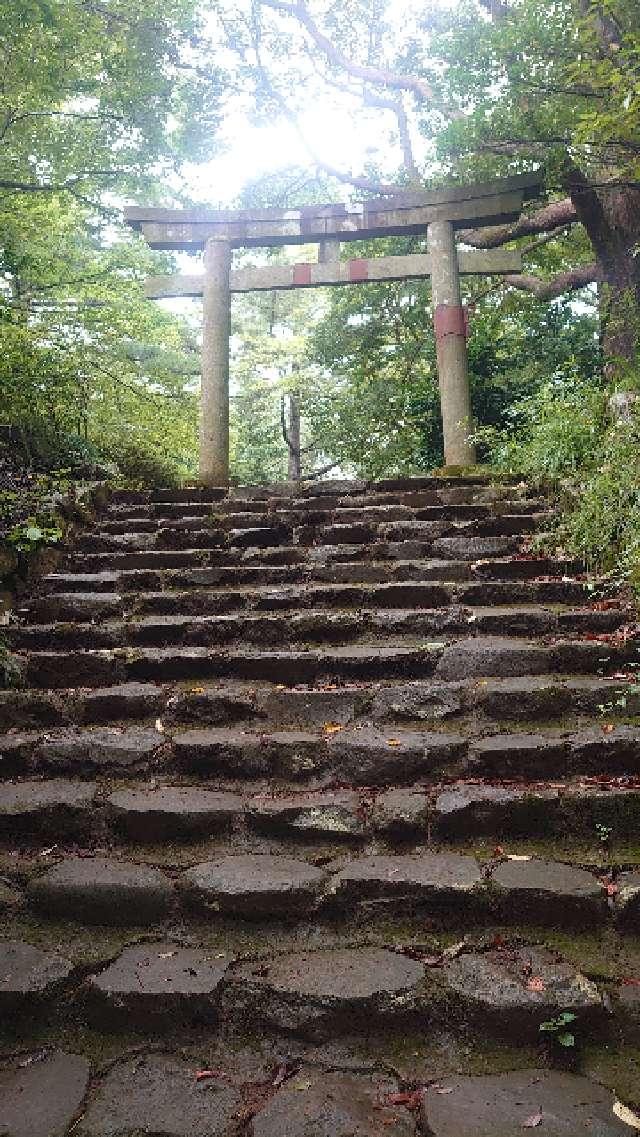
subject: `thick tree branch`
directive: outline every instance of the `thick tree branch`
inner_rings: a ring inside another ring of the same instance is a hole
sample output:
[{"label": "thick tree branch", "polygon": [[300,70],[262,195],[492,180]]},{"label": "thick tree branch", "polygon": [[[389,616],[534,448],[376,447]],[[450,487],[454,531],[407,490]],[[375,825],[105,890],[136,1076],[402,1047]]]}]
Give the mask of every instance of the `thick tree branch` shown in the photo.
[{"label": "thick tree branch", "polygon": [[403,167],[413,180],[417,180],[421,177],[415,160],[407,113],[401,95],[394,99],[388,99],[366,91],[363,96],[364,104],[390,110],[395,115],[400,143],[403,155]]},{"label": "thick tree branch", "polygon": [[430,101],[435,108],[451,117],[452,109],[444,104],[436,91],[428,81],[421,77],[413,75],[406,75],[380,67],[360,64],[350,59],[321,31],[302,0],[259,0],[259,3],[296,19],[306,30],[316,45],[325,55],[330,63],[356,78],[373,85],[387,87],[400,91],[411,92],[422,100]]},{"label": "thick tree branch", "polygon": [[480,230],[461,230],[458,235],[461,241],[477,248],[495,248],[517,238],[547,232],[578,222],[578,217],[575,206],[570,197],[550,203],[531,215],[523,214],[515,223],[484,228]]},{"label": "thick tree branch", "polygon": [[508,285],[517,289],[531,293],[539,300],[548,300],[556,298],[566,292],[578,290],[591,283],[603,280],[603,272],[597,263],[587,264],[557,275],[551,280],[546,281],[530,274],[511,274],[504,277],[504,282]]},{"label": "thick tree branch", "polygon": [[281,93],[272,83],[265,67],[262,61],[259,40],[254,31],[254,50],[257,68],[264,91],[276,102],[282,114],[290,123],[316,165],[335,178],[343,183],[352,185],[367,192],[384,195],[398,193],[398,186],[380,182],[376,180],[356,175],[348,171],[343,171],[321,158],[307,138],[298,121],[296,116]]}]

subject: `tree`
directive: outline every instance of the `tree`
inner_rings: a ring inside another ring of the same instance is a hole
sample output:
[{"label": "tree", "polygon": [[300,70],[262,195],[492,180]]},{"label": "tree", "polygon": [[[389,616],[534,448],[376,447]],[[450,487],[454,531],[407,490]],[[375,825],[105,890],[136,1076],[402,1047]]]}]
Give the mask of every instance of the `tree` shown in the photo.
[{"label": "tree", "polygon": [[100,443],[103,453],[117,455],[131,467],[133,451],[166,455],[182,474],[193,473],[196,431],[197,342],[192,327],[144,299],[142,282],[146,273],[170,269],[170,258],[152,256],[144,244],[120,226],[118,203],[135,193],[158,196],[181,159],[211,153],[219,118],[222,72],[197,54],[202,17],[194,0],[180,0],[169,9],[157,0],[142,0],[134,6],[121,0],[0,0],[2,83],[0,87],[0,379],[2,420],[25,431],[52,430],[61,437],[70,432]]},{"label": "tree", "polygon": [[301,0],[257,0],[249,6],[235,5],[232,17],[221,1],[216,8],[230,45],[236,50],[241,74],[253,83],[254,98],[263,113],[284,115],[303,132],[300,120],[309,99],[341,100],[360,116],[379,115],[381,127],[391,125],[394,148],[364,170],[340,170],[308,146],[314,163],[360,191],[379,193],[454,176],[474,179],[523,168],[544,167],[551,201],[506,227],[462,234],[469,244],[486,248],[538,235],[571,234],[561,246],[566,259],[554,275],[526,273],[506,277],[504,283],[545,301],[597,283],[600,287],[604,347],[610,374],[621,376],[636,362],[640,332],[640,270],[636,248],[640,234],[640,89],[637,66],[640,43],[634,0],[609,0],[605,5],[587,0],[488,0],[446,9],[420,9],[400,29],[392,24],[393,6],[380,0],[359,0],[347,6]]},{"label": "tree", "polygon": [[28,432],[42,427],[63,434],[74,433],[100,444],[108,454],[130,449],[133,444],[148,451],[155,446],[171,458],[184,474],[192,473],[196,442],[196,389],[199,364],[195,334],[189,325],[144,299],[143,276],[166,265],[167,258],[153,254],[129,233],[105,246],[86,207],[62,195],[12,195],[10,209],[0,209],[2,249],[0,288],[0,385],[3,395],[0,419]]},{"label": "tree", "polygon": [[201,22],[194,0],[178,0],[169,7],[160,0],[140,0],[134,5],[121,0],[0,0],[2,86],[0,90],[0,191],[30,193],[65,192],[105,207],[104,191],[130,193],[141,186],[158,192],[158,179],[169,175],[177,156],[197,156],[211,146],[211,136],[218,123],[223,72],[186,53],[190,43],[196,44]]}]

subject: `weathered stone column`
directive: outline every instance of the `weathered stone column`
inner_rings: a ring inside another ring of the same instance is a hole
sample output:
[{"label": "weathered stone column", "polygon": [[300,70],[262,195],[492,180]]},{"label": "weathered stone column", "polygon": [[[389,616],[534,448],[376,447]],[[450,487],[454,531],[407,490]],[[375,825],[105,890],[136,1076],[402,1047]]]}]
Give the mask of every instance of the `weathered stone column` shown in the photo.
[{"label": "weathered stone column", "polygon": [[319,242],[318,249],[318,263],[329,264],[340,262],[340,242],[337,240],[324,240]]},{"label": "weathered stone column", "polygon": [[429,252],[431,257],[432,299],[444,441],[445,464],[465,466],[476,464],[475,447],[468,440],[472,427],[470,392],[468,374],[464,311],[461,305],[458,265],[454,229],[451,222],[441,221],[429,224],[427,231]]},{"label": "weathered stone column", "polygon": [[206,485],[227,485],[229,478],[229,369],[231,245],[227,239],[211,238],[206,243],[204,256],[203,329],[200,414],[200,481]]}]

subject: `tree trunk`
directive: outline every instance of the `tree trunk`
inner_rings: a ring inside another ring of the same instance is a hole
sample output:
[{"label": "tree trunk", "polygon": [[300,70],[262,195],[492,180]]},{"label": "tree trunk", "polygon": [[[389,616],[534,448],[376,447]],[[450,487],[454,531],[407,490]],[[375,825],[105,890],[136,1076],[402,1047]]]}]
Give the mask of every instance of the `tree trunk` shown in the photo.
[{"label": "tree trunk", "polygon": [[637,369],[640,349],[640,257],[636,252],[640,235],[640,189],[613,183],[596,187],[591,185],[585,175],[571,163],[566,169],[566,184],[579,219],[583,224],[597,257],[603,280],[600,296],[601,328],[605,376],[614,383],[625,383],[633,370]]},{"label": "tree trunk", "polygon": [[602,324],[602,340],[605,376],[612,380],[623,380],[637,366],[640,348],[640,278],[634,257],[629,257],[626,264],[620,261],[605,271],[605,284],[602,290],[601,318]]},{"label": "tree trunk", "polygon": [[287,434],[288,450],[288,481],[299,481],[301,477],[301,440],[299,399],[297,393],[290,393],[289,398],[289,410]]}]

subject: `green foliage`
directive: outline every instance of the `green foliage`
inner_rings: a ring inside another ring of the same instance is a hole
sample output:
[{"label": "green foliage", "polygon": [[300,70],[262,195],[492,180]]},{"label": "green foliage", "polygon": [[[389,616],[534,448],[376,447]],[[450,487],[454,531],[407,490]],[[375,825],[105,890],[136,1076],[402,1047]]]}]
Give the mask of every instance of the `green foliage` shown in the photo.
[{"label": "green foliage", "polygon": [[0,689],[7,688],[15,688],[23,686],[24,682],[22,670],[20,663],[17,657],[11,652],[6,635],[0,629]]},{"label": "green foliage", "polygon": [[26,521],[12,527],[6,536],[6,540],[20,553],[31,554],[40,547],[58,543],[63,538],[63,532],[60,526],[40,524],[36,517],[29,517]]},{"label": "green foliage", "polygon": [[532,479],[548,480],[561,491],[564,510],[548,541],[584,559],[589,569],[599,573],[613,573],[628,580],[636,590],[640,590],[640,411],[632,410],[629,421],[613,418],[609,408],[609,391],[592,382],[575,376],[547,384],[532,396],[520,402],[514,409],[510,427],[502,431],[484,432],[483,438],[498,470]]},{"label": "green foliage", "polygon": [[196,447],[197,340],[192,325],[144,299],[143,280],[149,273],[167,271],[171,260],[151,253],[144,242],[120,225],[115,204],[137,192],[152,200],[179,160],[203,158],[212,152],[223,74],[209,58],[200,70],[196,47],[204,15],[194,0],[179,0],[169,8],[158,0],[141,0],[134,8],[125,0],[88,5],[81,0],[0,0],[2,81],[0,103],[0,423],[18,427],[27,438],[49,439],[48,452],[29,455],[39,468],[65,464],[74,470],[116,454],[132,477],[150,479],[157,461],[157,476],[170,480],[193,473]]},{"label": "green foliage", "polygon": [[539,1032],[551,1035],[552,1040],[562,1047],[567,1048],[571,1048],[575,1046],[575,1034],[565,1029],[569,1024],[575,1021],[576,1015],[571,1012],[563,1012],[555,1018],[540,1023]]}]

